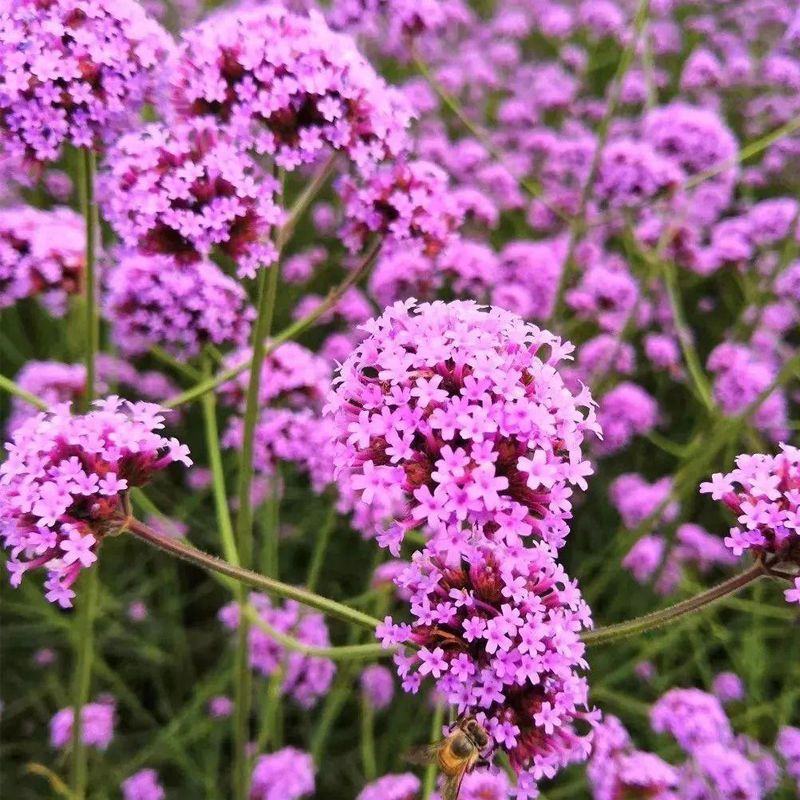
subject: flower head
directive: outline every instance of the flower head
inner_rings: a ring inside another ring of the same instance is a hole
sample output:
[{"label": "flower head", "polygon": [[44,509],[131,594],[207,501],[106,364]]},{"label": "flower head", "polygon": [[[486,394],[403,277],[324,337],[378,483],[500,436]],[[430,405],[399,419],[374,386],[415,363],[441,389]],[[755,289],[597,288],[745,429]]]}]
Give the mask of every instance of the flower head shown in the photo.
[{"label": "flower head", "polygon": [[366,785],[358,795],[356,800],[417,800],[421,784],[419,778],[412,773],[403,773],[401,774],[387,774]]},{"label": "flower head", "polygon": [[[114,702],[106,698],[97,702],[87,703],[81,707],[81,737],[85,745],[100,750],[106,750],[113,738],[116,719],[116,707]],[[62,749],[69,745],[72,737],[72,728],[74,717],[74,708],[66,707],[57,712],[50,721],[50,739],[52,747]]]},{"label": "flower head", "polygon": [[85,225],[83,219],[69,208],[58,207],[48,211],[25,206],[0,210],[0,309],[10,307],[20,299],[33,296],[41,300],[51,313],[61,316],[66,310],[68,296],[78,293],[82,286],[85,263]]},{"label": "flower head", "polygon": [[570,484],[584,488],[592,469],[580,452],[585,433],[599,431],[588,389],[573,397],[554,366],[572,351],[571,345],[506,311],[465,301],[424,303],[410,301],[389,307],[382,316],[364,326],[369,335],[343,364],[328,405],[339,441],[335,464],[346,490],[391,525],[378,541],[396,550],[406,530],[418,527],[436,535],[465,538],[478,535],[515,542],[532,535],[559,547],[565,541],[570,510]]},{"label": "flower head", "polygon": [[388,618],[380,630],[385,643],[412,643],[420,649],[394,656],[405,691],[416,691],[425,676],[435,679],[437,692],[461,714],[474,715],[487,730],[495,746],[505,750],[522,784],[552,775],[564,765],[587,758],[589,739],[578,733],[579,723],[592,722],[594,715],[586,709],[588,688],[581,630],[591,626],[590,612],[578,589],[543,544],[521,547],[487,543],[454,549],[434,540],[416,555],[396,583],[410,593],[411,625],[397,625]]},{"label": "flower head", "polygon": [[3,144],[17,157],[41,161],[57,161],[64,144],[92,148],[134,120],[142,104],[151,98],[155,72],[173,46],[169,35],[132,0],[14,0],[2,4],[0,24],[0,129],[3,133]]},{"label": "flower head", "polygon": [[239,276],[252,277],[258,268],[272,264],[277,253],[269,238],[271,228],[282,220],[283,213],[274,200],[278,182],[268,174],[209,118],[174,125],[154,124],[120,138],[108,157],[109,170],[104,179],[105,209],[109,221],[125,244],[139,249],[146,254],[166,254],[188,262],[198,261],[217,247],[235,262]]},{"label": "flower head", "polygon": [[123,800],[163,800],[166,796],[164,789],[159,780],[158,773],[152,769],[142,769],[131,776],[122,783]]},{"label": "flower head", "polygon": [[382,710],[390,705],[394,692],[394,684],[391,671],[382,665],[374,664],[365,668],[361,674],[360,679],[361,688],[364,696],[376,710]]},{"label": "flower head", "polygon": [[238,139],[262,154],[274,155],[277,165],[290,170],[302,164],[314,161],[328,148],[344,151],[361,168],[399,155],[405,150],[410,112],[400,93],[390,88],[358,52],[351,38],[331,31],[320,14],[297,15],[276,4],[248,10],[219,12],[184,34],[173,68],[173,100],[181,116],[212,116],[232,130]]},{"label": "flower head", "polygon": [[712,743],[729,744],[733,738],[731,726],[725,711],[717,698],[698,689],[674,689],[667,692],[652,706],[650,715],[651,725],[654,731],[671,735],[686,752],[691,753],[701,746]]},{"label": "flower head", "polygon": [[206,344],[222,347],[231,345],[241,347],[246,343],[254,312],[242,287],[208,260],[188,264],[167,256],[148,256],[132,254],[122,258],[117,266],[110,272],[105,300],[106,314],[111,323],[114,341],[125,354],[141,354],[158,345],[177,358],[190,358],[198,355]]},{"label": "flower head", "polygon": [[18,586],[26,571],[42,566],[47,570],[47,599],[70,608],[74,594],[71,587],[82,569],[90,567],[97,559],[97,550],[104,536],[117,530],[125,522],[125,496],[130,488],[145,485],[155,473],[177,460],[191,466],[187,448],[174,438],[168,439],[160,434],[164,419],[159,406],[145,402],[132,403],[113,396],[94,402],[91,412],[73,417],[68,404],[57,406],[22,423],[12,434],[12,441],[6,445],[9,457],[0,467],[0,518],[3,544],[10,552],[9,567],[12,585]]},{"label": "flower head", "polygon": [[778,560],[796,564],[800,563],[800,449],[782,443],[780,453],[774,456],[763,454],[741,455],[736,458],[736,468],[728,474],[715,473],[710,481],[701,484],[699,492],[710,494],[717,500],[721,500],[736,517],[737,525],[731,528],[724,542],[737,557],[748,551],[757,556],[771,555]]},{"label": "flower head", "polygon": [[312,794],[315,789],[314,768],[311,756],[293,747],[286,747],[271,754],[258,757],[252,773],[250,795],[251,800],[299,800]]}]

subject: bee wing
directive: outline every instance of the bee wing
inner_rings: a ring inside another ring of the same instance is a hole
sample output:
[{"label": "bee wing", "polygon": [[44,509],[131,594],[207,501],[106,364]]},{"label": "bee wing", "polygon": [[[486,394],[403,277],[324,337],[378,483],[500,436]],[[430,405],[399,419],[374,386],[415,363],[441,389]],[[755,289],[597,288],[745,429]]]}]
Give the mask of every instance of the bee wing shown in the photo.
[{"label": "bee wing", "polygon": [[447,777],[442,792],[442,800],[457,800],[464,776],[468,770],[469,762],[465,761],[462,768],[454,775]]},{"label": "bee wing", "polygon": [[443,745],[445,740],[441,740],[438,742],[412,748],[405,754],[404,758],[408,763],[420,765],[425,765],[436,762],[440,751]]}]

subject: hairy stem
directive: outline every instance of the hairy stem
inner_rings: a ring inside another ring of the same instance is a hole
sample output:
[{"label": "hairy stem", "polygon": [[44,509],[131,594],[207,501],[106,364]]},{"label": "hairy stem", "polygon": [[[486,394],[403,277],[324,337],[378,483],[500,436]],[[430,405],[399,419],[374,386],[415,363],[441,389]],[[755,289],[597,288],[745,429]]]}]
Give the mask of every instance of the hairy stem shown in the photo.
[{"label": "hairy stem", "polygon": [[237,566],[191,546],[183,541],[164,536],[138,520],[132,519],[128,521],[127,530],[136,537],[170,554],[204,569],[221,575],[255,589],[277,597],[295,600],[304,605],[353,625],[367,629],[373,632],[380,623],[380,620],[343,604],[296,586],[265,576],[243,567]]},{"label": "hairy stem", "polygon": [[695,613],[721,599],[736,593],[753,582],[766,576],[767,572],[761,563],[756,563],[744,571],[709,589],[683,601],[664,609],[624,622],[603,627],[584,633],[581,638],[588,645],[598,645],[657,629],[685,616]]}]

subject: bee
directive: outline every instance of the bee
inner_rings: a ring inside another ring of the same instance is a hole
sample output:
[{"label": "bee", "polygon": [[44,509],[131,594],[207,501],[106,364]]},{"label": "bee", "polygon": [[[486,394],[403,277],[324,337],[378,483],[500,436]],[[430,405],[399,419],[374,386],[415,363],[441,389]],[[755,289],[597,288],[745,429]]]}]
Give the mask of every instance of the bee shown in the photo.
[{"label": "bee", "polygon": [[463,717],[458,720],[445,738],[437,742],[412,750],[407,757],[408,762],[419,764],[437,763],[446,780],[442,795],[442,800],[457,800],[464,776],[480,763],[485,763],[484,751],[489,743],[489,737],[485,729],[472,717]]}]

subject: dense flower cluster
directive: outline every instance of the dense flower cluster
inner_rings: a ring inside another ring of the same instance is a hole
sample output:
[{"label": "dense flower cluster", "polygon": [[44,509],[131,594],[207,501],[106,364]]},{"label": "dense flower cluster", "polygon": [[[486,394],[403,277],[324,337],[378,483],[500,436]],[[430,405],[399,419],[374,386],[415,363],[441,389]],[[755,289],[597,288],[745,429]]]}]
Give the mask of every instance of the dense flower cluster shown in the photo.
[{"label": "dense flower cluster", "polygon": [[122,783],[123,800],[165,800],[166,794],[164,789],[160,782],[158,774],[154,769],[142,769],[131,776]]},{"label": "dense flower cluster", "polygon": [[173,68],[173,101],[182,116],[212,116],[232,130],[237,138],[260,153],[273,155],[278,165],[289,170],[318,159],[328,146],[345,152],[362,170],[386,158],[399,156],[407,147],[406,132],[411,113],[399,93],[391,89],[358,52],[350,37],[332,31],[318,12],[298,16],[277,4],[254,9],[218,13],[184,34]]},{"label": "dense flower cluster", "polygon": [[311,756],[293,747],[286,747],[271,754],[258,757],[252,773],[250,795],[251,800],[295,800],[312,795],[315,789],[314,768]]},{"label": "dense flower cluster", "polygon": [[382,710],[389,706],[394,694],[394,684],[392,674],[388,668],[378,664],[374,664],[365,668],[361,674],[360,679],[361,689],[365,698],[375,710]]},{"label": "dense flower cluster", "polygon": [[[102,751],[107,749],[113,738],[116,721],[116,704],[108,698],[103,698],[98,701],[85,704],[81,709],[80,724],[81,739],[85,745]],[[53,748],[63,749],[70,744],[72,737],[72,728],[74,717],[74,709],[69,706],[58,711],[50,721],[50,741]]]},{"label": "dense flower cluster", "polygon": [[429,258],[435,256],[447,245],[460,221],[460,213],[454,198],[448,191],[446,175],[440,168],[427,162],[412,161],[397,163],[378,169],[361,181],[346,176],[341,179],[338,186],[344,208],[345,224],[342,234],[343,240],[351,251],[356,252],[363,248],[368,237],[373,234],[387,237],[389,249],[397,246],[416,248]]},{"label": "dense flower cluster", "polygon": [[571,508],[569,484],[584,488],[592,469],[580,452],[585,433],[599,432],[590,395],[585,389],[576,397],[568,391],[554,365],[571,352],[571,345],[499,308],[484,308],[473,302],[418,304],[410,301],[389,307],[380,318],[364,326],[369,335],[343,364],[328,406],[340,440],[335,463],[341,480],[348,483],[362,504],[372,507],[377,517],[396,517],[377,540],[395,553],[407,530],[417,528],[451,539],[478,536],[515,543],[531,535],[556,547],[564,543]]},{"label": "dense flower cluster", "polygon": [[731,528],[725,543],[736,556],[740,556],[746,551],[752,551],[758,558],[769,554],[781,561],[800,563],[800,450],[782,443],[780,453],[774,456],[759,454],[737,456],[735,469],[727,474],[715,473],[710,481],[701,484],[700,491],[711,495],[713,499],[722,501],[735,515],[738,524]]},{"label": "dense flower cluster", "polygon": [[195,262],[217,248],[235,262],[239,276],[252,277],[258,268],[270,265],[275,260],[276,250],[269,238],[272,227],[282,221],[283,213],[276,201],[277,181],[268,174],[209,118],[169,126],[157,123],[120,138],[108,155],[104,207],[108,220],[124,243],[145,253],[170,255],[182,261]]},{"label": "dense flower cluster", "polygon": [[798,790],[800,790],[800,728],[787,726],[781,729],[778,739],[776,743],[776,748],[779,754],[786,763],[786,768],[788,773],[797,783]]},{"label": "dense flower cluster", "polygon": [[114,396],[95,402],[89,414],[72,416],[68,404],[57,406],[22,423],[13,433],[11,442],[6,445],[8,457],[0,467],[0,518],[3,544],[12,554],[7,564],[13,586],[18,586],[27,571],[41,566],[47,570],[46,599],[69,608],[76,593],[70,588],[82,569],[90,567],[97,559],[97,550],[104,536],[115,531],[125,520],[123,500],[129,489],[147,483],[154,474],[176,461],[191,465],[186,446],[157,432],[163,428],[164,418],[158,405],[143,402],[131,403]]},{"label": "dense flower cluster", "polygon": [[[303,708],[312,708],[327,691],[337,669],[333,661],[287,649],[269,634],[266,630],[253,623],[249,630],[249,660],[252,668],[267,678],[280,669],[283,675],[282,693],[293,697]],[[321,614],[309,612],[294,601],[287,601],[281,605],[274,605],[267,596],[255,593],[250,595],[250,603],[260,618],[270,627],[307,645],[318,647],[330,646],[328,631],[324,618]],[[240,616],[240,606],[232,602],[221,609],[219,616],[225,627],[233,631],[238,627]]]},{"label": "dense flower cluster", "polygon": [[114,341],[124,354],[142,354],[157,345],[178,358],[190,358],[199,355],[207,343],[219,347],[245,345],[249,337],[250,324],[255,314],[242,287],[207,259],[188,264],[167,256],[150,256],[131,254],[123,257],[108,276],[105,300],[106,314],[111,324]]},{"label": "dense flower cluster", "polygon": [[46,212],[25,205],[0,210],[0,310],[11,306],[21,299],[30,296],[38,297],[50,312],[59,316],[65,313],[68,296],[80,292],[85,265],[85,226],[83,218],[68,208],[58,207]]},{"label": "dense flower cluster", "polygon": [[536,796],[535,781],[587,756],[589,739],[578,734],[576,723],[594,719],[587,707],[588,683],[582,672],[587,667],[579,631],[591,626],[590,612],[578,589],[542,543],[525,548],[486,543],[456,549],[434,540],[423,551],[415,553],[409,566],[395,581],[410,594],[411,624],[396,624],[388,617],[377,633],[385,645],[412,643],[420,649],[394,655],[405,691],[417,691],[426,675],[435,679],[437,692],[461,714],[474,714],[485,726],[495,746],[506,751],[519,779],[518,797]]},{"label": "dense flower cluster", "polygon": [[3,0],[0,10],[0,127],[3,132],[3,144],[13,156],[40,161],[57,161],[65,143],[78,147],[96,148],[102,140],[132,121],[142,104],[151,98],[156,67],[163,62],[172,47],[169,35],[133,0]]},{"label": "dense flower cluster", "polygon": [[686,752],[691,752],[703,746],[717,742],[732,740],[733,734],[729,720],[720,702],[713,696],[699,689],[671,689],[652,706],[650,717],[652,727],[656,732],[670,734]]}]

